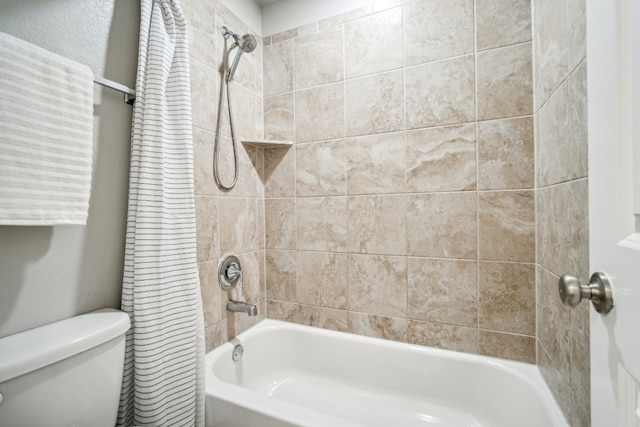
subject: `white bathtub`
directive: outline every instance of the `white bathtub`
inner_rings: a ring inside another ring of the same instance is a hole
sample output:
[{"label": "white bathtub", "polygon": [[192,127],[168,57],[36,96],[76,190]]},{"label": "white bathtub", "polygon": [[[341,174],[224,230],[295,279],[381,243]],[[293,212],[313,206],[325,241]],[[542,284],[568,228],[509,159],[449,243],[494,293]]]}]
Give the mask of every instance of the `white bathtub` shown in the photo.
[{"label": "white bathtub", "polygon": [[[223,426],[236,427],[307,426],[311,427],[368,426],[398,427],[402,426],[509,427],[568,427],[566,422],[535,366],[488,357],[471,355],[336,332],[271,320],[266,320],[206,355],[206,427]],[[231,360],[235,344],[242,344],[244,353],[240,362]]]}]

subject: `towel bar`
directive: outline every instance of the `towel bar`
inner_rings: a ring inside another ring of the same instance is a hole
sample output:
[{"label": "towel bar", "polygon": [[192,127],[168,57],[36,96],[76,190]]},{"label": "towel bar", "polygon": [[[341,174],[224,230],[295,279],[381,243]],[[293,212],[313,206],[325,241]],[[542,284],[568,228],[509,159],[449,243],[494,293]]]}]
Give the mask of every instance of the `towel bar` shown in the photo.
[{"label": "towel bar", "polygon": [[122,92],[124,95],[124,100],[128,105],[133,105],[136,97],[133,89],[107,79],[100,77],[94,77],[94,82],[100,85]]}]

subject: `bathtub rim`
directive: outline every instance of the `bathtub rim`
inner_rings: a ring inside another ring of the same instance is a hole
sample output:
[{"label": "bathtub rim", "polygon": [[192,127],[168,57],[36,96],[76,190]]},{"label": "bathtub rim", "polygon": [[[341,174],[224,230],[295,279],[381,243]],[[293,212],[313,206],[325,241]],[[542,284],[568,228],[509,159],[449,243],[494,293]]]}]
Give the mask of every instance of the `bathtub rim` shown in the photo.
[{"label": "bathtub rim", "polygon": [[[255,410],[273,418],[297,425],[316,425],[320,426],[327,425],[348,427],[359,426],[358,424],[308,408],[265,396],[219,378],[214,373],[214,363],[223,357],[230,357],[234,346],[264,331],[274,330],[297,331],[341,339],[345,339],[366,345],[381,346],[392,349],[407,350],[439,358],[491,367],[502,371],[525,383],[534,390],[555,425],[566,427],[570,426],[547,384],[542,377],[539,367],[533,364],[471,353],[467,353],[367,336],[315,327],[272,319],[263,319],[258,323],[235,337],[207,353],[205,359],[206,373],[205,394],[248,410]],[[247,397],[256,394],[264,398],[247,403]],[[317,419],[317,423],[310,424],[309,416],[312,412]]]}]

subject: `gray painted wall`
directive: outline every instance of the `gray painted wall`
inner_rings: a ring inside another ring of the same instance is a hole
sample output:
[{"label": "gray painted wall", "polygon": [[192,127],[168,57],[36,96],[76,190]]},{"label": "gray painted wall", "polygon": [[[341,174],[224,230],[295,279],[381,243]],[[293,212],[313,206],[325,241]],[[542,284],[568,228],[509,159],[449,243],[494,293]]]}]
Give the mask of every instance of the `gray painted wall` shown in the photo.
[{"label": "gray painted wall", "polygon": [[[127,201],[130,135],[132,107],[123,103],[122,94],[96,86],[94,112],[94,152],[92,188],[87,226],[22,227],[14,226],[0,226],[0,337],[103,307],[119,308],[122,279]],[[128,0],[3,0],[0,9],[0,30],[89,66],[95,74],[134,88],[137,57],[137,43],[139,27],[139,2]]]}]

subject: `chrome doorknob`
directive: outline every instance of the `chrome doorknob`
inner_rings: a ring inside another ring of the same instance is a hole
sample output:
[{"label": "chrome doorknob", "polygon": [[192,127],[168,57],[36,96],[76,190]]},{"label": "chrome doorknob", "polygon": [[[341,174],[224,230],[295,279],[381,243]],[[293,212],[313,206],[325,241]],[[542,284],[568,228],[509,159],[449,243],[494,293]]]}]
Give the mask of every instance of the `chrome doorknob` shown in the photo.
[{"label": "chrome doorknob", "polygon": [[582,299],[589,299],[598,313],[607,314],[613,307],[613,300],[612,289],[608,277],[605,273],[597,272],[591,276],[589,284],[585,285],[580,284],[579,280],[574,276],[566,274],[560,277],[558,285],[559,293],[562,303],[573,308],[578,305]]}]

